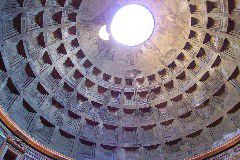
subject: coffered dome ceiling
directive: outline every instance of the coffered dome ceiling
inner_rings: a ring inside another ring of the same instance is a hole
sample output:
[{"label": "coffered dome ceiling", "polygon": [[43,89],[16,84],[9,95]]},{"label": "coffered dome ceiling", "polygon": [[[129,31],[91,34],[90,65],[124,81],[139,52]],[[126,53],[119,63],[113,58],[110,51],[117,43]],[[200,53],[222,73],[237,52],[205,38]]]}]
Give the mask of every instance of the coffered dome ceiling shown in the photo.
[{"label": "coffered dome ceiling", "polygon": [[[8,115],[25,131],[32,137],[47,147],[57,151],[62,154],[75,159],[113,159],[156,159],[184,159],[200,154],[218,146],[239,134],[240,120],[240,77],[239,73],[240,51],[240,29],[239,18],[240,0],[234,0],[68,0],[0,0],[0,7],[0,63],[0,104]],[[111,37],[109,41],[104,41],[99,37],[98,33],[103,24],[109,26],[116,11],[123,6],[134,3],[139,4],[148,8],[154,16],[155,22],[155,28],[151,37],[141,45],[129,47],[120,44]]]},{"label": "coffered dome ceiling", "polygon": [[[150,9],[155,19],[155,29],[153,34],[147,42],[139,46],[131,47],[127,47],[118,43],[112,39],[112,40],[106,42],[101,40],[98,36],[96,36],[101,26],[105,24],[109,24],[109,20],[111,21],[115,9],[130,3],[137,3],[137,1],[122,3],[117,3],[113,4],[105,3],[106,10],[100,13],[88,11],[88,17],[79,15],[80,22],[78,25],[80,32],[79,40],[83,51],[90,58],[88,59],[105,73],[122,78],[132,78],[132,72],[136,70],[139,72],[138,76],[141,77],[153,74],[157,74],[158,71],[175,59],[177,53],[179,53],[186,43],[188,37],[190,24],[190,13],[187,1],[169,0],[171,1],[159,1],[158,3],[150,1],[142,1],[138,3],[143,5]],[[88,4],[93,2],[85,2],[87,3],[82,6],[86,5],[86,8],[93,7]],[[94,2],[98,4],[100,2]]]}]

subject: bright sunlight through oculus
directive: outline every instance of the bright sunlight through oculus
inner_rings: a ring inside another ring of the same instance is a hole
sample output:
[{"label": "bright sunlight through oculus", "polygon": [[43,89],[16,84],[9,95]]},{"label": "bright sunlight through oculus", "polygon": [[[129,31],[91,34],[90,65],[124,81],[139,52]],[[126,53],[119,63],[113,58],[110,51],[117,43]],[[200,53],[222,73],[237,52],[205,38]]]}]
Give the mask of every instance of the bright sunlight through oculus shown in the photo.
[{"label": "bright sunlight through oculus", "polygon": [[125,45],[130,46],[135,46],[140,44],[146,41],[151,35],[153,31],[154,27],[154,20],[153,16],[150,11],[146,8],[140,5],[135,4],[131,4],[131,5],[124,6],[124,7],[119,10],[118,10],[113,19],[111,25],[111,33],[114,39],[119,42]]},{"label": "bright sunlight through oculus", "polygon": [[100,38],[101,38],[106,41],[110,40],[109,39],[109,35],[107,31],[107,27],[105,24],[104,27],[103,25],[99,31],[99,34]]}]

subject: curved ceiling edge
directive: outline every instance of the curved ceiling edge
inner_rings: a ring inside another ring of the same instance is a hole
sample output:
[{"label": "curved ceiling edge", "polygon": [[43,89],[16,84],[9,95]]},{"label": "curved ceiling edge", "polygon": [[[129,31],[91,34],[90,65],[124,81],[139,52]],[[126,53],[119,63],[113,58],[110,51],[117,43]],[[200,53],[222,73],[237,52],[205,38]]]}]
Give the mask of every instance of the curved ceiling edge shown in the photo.
[{"label": "curved ceiling edge", "polygon": [[195,156],[187,159],[188,160],[200,160],[204,159],[209,158],[220,153],[221,152],[225,151],[235,145],[239,143],[240,143],[240,133],[239,135],[231,139],[225,143],[216,148],[213,149],[201,154]]},{"label": "curved ceiling edge", "polygon": [[32,147],[44,154],[51,157],[52,158],[62,160],[74,160],[61,154],[55,151],[48,148],[47,148],[41,144],[40,144],[25,132],[6,114],[1,105],[0,108],[0,119],[14,134],[25,142]]},{"label": "curved ceiling edge", "polygon": [[[3,108],[0,105],[0,119],[15,135],[34,148],[39,151],[55,159],[64,160],[74,160],[61,154],[57,152],[47,148],[40,144],[36,141],[20,128],[19,127],[5,112]],[[193,157],[188,158],[187,160],[196,160],[205,159],[213,156],[217,154],[230,148],[238,143],[240,143],[240,133],[239,135],[231,139],[227,142],[223,144],[218,147],[201,154],[197,155]]]}]

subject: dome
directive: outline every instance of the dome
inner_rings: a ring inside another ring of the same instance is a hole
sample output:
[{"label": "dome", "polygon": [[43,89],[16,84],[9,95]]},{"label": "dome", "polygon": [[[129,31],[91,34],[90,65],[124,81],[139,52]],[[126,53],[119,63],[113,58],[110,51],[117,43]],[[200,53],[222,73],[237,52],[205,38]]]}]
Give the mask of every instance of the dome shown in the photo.
[{"label": "dome", "polygon": [[[7,119],[26,135],[22,138],[29,145],[50,157],[58,159],[105,160],[155,160],[196,159],[204,155],[213,156],[219,147],[225,147],[230,143],[239,144],[240,122],[240,77],[239,72],[240,62],[240,29],[239,18],[240,0],[207,0],[203,1],[189,0],[161,0],[155,1],[143,0],[1,0],[0,5],[0,105],[1,112],[7,115]],[[149,10],[154,20],[154,27],[148,39],[136,45],[129,46],[119,43],[111,32],[111,24],[116,13],[122,8],[133,4],[141,6]],[[34,147],[36,143],[44,147],[47,151]],[[21,135],[20,131],[12,130],[17,135]],[[1,121],[7,120],[0,117]]]}]

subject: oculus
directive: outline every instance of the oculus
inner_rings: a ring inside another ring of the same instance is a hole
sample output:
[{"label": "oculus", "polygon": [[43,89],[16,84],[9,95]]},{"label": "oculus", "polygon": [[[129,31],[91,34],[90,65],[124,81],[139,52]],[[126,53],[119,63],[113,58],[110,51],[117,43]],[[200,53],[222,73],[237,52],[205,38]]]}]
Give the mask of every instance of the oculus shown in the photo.
[{"label": "oculus", "polygon": [[154,20],[153,16],[149,10],[145,7],[137,4],[131,4],[120,8],[114,16],[110,27],[111,30],[111,34],[114,39],[120,43],[127,46],[135,46],[141,44],[150,38],[154,29]]}]

